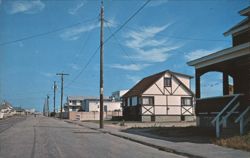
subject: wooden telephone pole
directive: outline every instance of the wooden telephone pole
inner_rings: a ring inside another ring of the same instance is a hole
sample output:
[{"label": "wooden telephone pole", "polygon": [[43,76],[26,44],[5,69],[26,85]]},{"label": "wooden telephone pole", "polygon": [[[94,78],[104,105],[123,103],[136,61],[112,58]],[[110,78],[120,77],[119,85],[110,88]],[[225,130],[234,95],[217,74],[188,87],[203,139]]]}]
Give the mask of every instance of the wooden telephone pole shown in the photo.
[{"label": "wooden telephone pole", "polygon": [[55,118],[56,114],[55,106],[56,102],[56,90],[57,88],[56,81],[54,81],[53,90],[54,88],[54,93],[53,102],[54,100],[53,104],[54,103],[53,105],[54,107],[53,106],[54,110],[53,108],[54,116]]},{"label": "wooden telephone pole", "polygon": [[61,76],[61,98],[60,111],[60,119],[62,119],[62,111],[63,105],[62,107],[63,101],[63,96],[64,82],[64,77],[65,75],[69,75],[70,74],[60,73],[55,74]]},{"label": "wooden telephone pole", "polygon": [[100,128],[103,128],[103,95],[104,91],[103,86],[103,38],[104,40],[103,35],[103,29],[104,15],[104,11],[103,0],[101,3],[101,10],[100,19],[101,23],[100,28],[100,123],[99,121],[100,125]]},{"label": "wooden telephone pole", "polygon": [[49,95],[47,95],[46,100],[46,115],[48,118],[50,113],[49,112]]}]

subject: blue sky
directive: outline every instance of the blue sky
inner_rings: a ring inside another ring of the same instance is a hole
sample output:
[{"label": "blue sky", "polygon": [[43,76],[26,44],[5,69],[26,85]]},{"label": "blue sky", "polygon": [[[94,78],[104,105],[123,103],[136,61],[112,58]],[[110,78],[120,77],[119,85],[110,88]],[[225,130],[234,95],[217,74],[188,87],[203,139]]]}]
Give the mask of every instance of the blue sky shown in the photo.
[{"label": "blue sky", "polygon": [[[60,87],[60,78],[54,74],[61,71],[71,75],[65,77],[65,96],[72,95],[84,95],[99,96],[99,50],[87,67],[83,69],[99,45],[99,23],[100,1],[94,0],[62,0],[58,1],[48,0],[23,1],[7,0],[0,0],[0,100],[7,100],[16,106],[41,110],[47,93],[52,97],[52,85],[55,80]],[[180,0],[152,0],[145,8],[130,21],[127,25],[105,44],[104,49],[104,91],[106,96],[110,95],[113,91],[130,88],[139,80],[148,75],[168,69],[179,72],[194,75],[194,68],[186,65],[187,61],[231,46],[231,37],[224,37],[223,33],[245,17],[239,16],[238,11],[250,5],[250,0],[207,0],[203,1],[195,0],[188,1]],[[106,38],[117,29],[146,1],[142,0],[104,0],[105,27],[104,32]],[[221,94],[220,74],[213,74],[205,77],[202,82],[204,90],[202,91],[204,96]],[[46,35],[10,43],[7,42],[47,32],[51,32]],[[58,90],[57,99],[57,105],[60,105]],[[72,25],[76,26],[61,29]]]}]

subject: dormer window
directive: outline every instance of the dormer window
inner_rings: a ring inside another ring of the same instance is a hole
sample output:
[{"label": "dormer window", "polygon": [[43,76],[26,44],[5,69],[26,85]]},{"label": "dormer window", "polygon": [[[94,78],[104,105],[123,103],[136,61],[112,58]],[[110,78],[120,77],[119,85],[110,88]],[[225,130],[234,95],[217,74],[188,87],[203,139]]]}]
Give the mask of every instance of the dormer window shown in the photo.
[{"label": "dormer window", "polygon": [[171,78],[164,78],[164,87],[171,87],[172,85]]}]

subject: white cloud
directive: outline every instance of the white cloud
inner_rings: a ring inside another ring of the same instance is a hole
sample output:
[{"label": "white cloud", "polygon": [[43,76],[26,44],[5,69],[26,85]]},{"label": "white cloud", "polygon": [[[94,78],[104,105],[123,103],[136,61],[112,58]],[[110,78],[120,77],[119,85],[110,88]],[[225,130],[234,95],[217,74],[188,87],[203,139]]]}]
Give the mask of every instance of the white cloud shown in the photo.
[{"label": "white cloud", "polygon": [[82,33],[90,31],[100,26],[98,25],[100,24],[95,23],[97,24],[84,25],[80,25],[82,26],[75,27],[68,29],[60,35],[61,38],[65,40],[76,40],[80,38],[80,36]]},{"label": "white cloud", "polygon": [[201,49],[190,52],[185,55],[185,59],[188,61],[194,60],[207,55],[214,53],[222,49],[219,48],[217,48],[209,50]]},{"label": "white cloud", "polygon": [[80,68],[78,65],[74,64],[69,64],[70,67],[75,70],[79,70]]},{"label": "white cloud", "polygon": [[8,13],[11,14],[22,13],[33,14],[39,12],[43,10],[45,6],[45,4],[39,0],[30,1],[26,0],[22,0],[18,1],[11,1],[10,4],[9,8],[7,10]]},{"label": "white cloud", "polygon": [[138,71],[146,67],[150,66],[150,64],[132,64],[126,65],[118,64],[114,64],[110,66],[113,68],[121,69],[125,70]]},{"label": "white cloud", "polygon": [[71,8],[68,10],[69,14],[75,15],[86,3],[86,1],[81,1],[81,2],[77,4],[74,8]]},{"label": "white cloud", "polygon": [[154,7],[162,5],[168,2],[168,0],[154,0],[150,2],[149,5],[150,7]]},{"label": "white cloud", "polygon": [[55,73],[43,72],[41,72],[42,75],[46,77],[51,77],[55,76]]},{"label": "white cloud", "polygon": [[180,48],[180,45],[174,44],[166,39],[159,39],[155,37],[157,34],[163,31],[168,27],[171,25],[169,24],[158,27],[154,26],[148,27],[143,27],[138,30],[140,31],[133,31],[129,32],[125,35],[126,41],[125,40],[125,45],[133,50],[134,54],[132,57],[133,58],[140,61],[155,62],[163,62],[167,60],[170,55],[169,52],[176,49]]},{"label": "white cloud", "polygon": [[[75,40],[79,39],[82,33],[94,30],[95,29],[100,27],[100,23],[95,23],[97,22],[91,24],[87,24],[89,25],[84,24],[76,27],[70,28],[66,30],[61,34],[60,35],[61,38],[65,40]],[[108,27],[116,27],[116,23],[114,22],[107,25],[110,26]],[[106,27],[108,26],[106,25],[105,25],[103,26]]]},{"label": "white cloud", "polygon": [[167,47],[153,48],[148,50],[138,49],[137,50],[136,55],[130,56],[134,59],[139,61],[152,62],[163,62],[167,60],[170,56],[170,54],[166,52],[172,51],[170,50],[174,50],[180,47],[176,46],[172,46],[174,47]]},{"label": "white cloud", "polygon": [[133,75],[126,75],[126,78],[131,81],[134,83],[132,84],[135,84],[139,82],[141,78],[141,77]]}]

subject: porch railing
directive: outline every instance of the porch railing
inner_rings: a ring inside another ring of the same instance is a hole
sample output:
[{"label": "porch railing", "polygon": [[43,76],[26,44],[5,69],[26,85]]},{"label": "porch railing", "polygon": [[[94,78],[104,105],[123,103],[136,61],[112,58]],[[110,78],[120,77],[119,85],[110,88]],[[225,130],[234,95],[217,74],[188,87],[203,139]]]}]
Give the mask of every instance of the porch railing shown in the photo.
[{"label": "porch railing", "polygon": [[240,123],[240,135],[243,135],[244,133],[245,126],[249,123],[247,122],[250,122],[250,106],[248,106],[241,114],[235,121],[235,123]]},{"label": "porch railing", "polygon": [[239,97],[243,94],[235,94],[228,104],[223,108],[211,122],[214,126],[215,124],[216,130],[216,137],[219,138],[220,136],[220,128],[222,124],[225,126],[226,126],[227,122],[227,120],[235,111],[240,104]]}]

